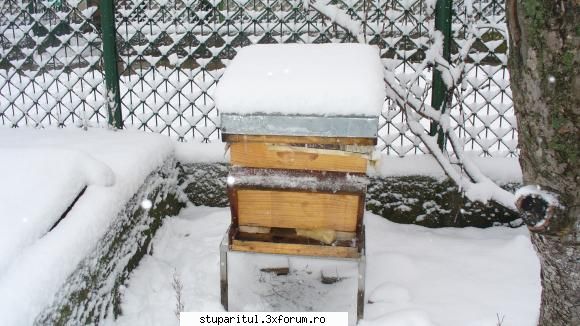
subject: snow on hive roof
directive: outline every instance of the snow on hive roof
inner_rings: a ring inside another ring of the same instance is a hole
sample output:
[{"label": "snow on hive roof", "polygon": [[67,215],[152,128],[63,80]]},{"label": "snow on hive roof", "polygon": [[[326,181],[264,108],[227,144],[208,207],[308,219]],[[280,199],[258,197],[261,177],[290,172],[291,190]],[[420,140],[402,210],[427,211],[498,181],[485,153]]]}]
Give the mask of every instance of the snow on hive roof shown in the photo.
[{"label": "snow on hive roof", "polygon": [[385,88],[383,78],[383,68],[377,48],[369,45],[355,44],[275,44],[273,45],[253,45],[241,49],[226,70],[217,87],[215,95],[216,106],[221,113],[246,114],[265,114],[375,117],[380,114],[385,96]]}]

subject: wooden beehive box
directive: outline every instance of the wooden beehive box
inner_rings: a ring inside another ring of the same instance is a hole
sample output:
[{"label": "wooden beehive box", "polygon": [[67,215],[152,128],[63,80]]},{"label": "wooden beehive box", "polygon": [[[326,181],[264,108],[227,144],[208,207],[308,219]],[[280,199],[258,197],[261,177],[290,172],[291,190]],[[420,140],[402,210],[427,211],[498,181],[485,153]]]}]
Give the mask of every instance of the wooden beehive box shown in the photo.
[{"label": "wooden beehive box", "polygon": [[363,217],[367,181],[366,172],[369,156],[376,142],[378,119],[385,95],[382,77],[382,68],[377,49],[370,46],[349,44],[328,44],[324,45],[264,45],[245,47],[232,62],[216,89],[216,104],[220,113],[223,140],[229,144],[232,166],[227,180],[232,214],[229,245],[231,250],[267,253],[355,258],[359,255],[364,240]]}]

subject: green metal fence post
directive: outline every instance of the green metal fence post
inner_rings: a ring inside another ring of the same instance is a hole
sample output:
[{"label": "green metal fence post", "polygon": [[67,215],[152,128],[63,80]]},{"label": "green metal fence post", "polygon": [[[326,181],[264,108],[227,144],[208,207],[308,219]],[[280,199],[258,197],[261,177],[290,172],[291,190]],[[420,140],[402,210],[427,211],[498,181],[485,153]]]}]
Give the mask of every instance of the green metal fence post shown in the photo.
[{"label": "green metal fence post", "polygon": [[100,0],[101,23],[103,47],[104,68],[106,87],[106,96],[109,120],[108,123],[116,128],[120,129],[123,125],[121,111],[121,104],[119,86],[119,76],[117,66],[116,33],[114,15],[114,0]]},{"label": "green metal fence post", "polygon": [[[443,51],[443,57],[448,61],[450,60],[451,40],[452,4],[452,0],[437,0],[435,11],[435,29],[441,32],[444,36]],[[442,79],[441,74],[437,69],[433,69],[432,94],[431,106],[436,109],[444,112],[447,104],[448,93],[445,85]],[[430,133],[433,136],[437,134],[437,141],[440,148],[443,148],[445,140],[444,133],[436,122],[431,122]]]}]

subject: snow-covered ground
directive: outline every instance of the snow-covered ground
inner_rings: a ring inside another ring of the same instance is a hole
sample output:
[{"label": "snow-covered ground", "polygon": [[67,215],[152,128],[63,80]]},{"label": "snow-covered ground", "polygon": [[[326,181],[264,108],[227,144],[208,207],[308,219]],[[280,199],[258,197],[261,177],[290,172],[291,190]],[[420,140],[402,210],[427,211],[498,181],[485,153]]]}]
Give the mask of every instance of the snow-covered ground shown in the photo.
[{"label": "snow-covered ground", "polygon": [[[177,143],[161,135],[130,131],[64,129],[38,130],[22,128],[18,129],[0,129],[0,222],[4,227],[0,228],[0,325],[29,325],[52,298],[81,260],[87,256],[121,209],[151,172],[173,156],[182,163],[227,161],[223,144],[205,144]],[[504,325],[534,325],[540,300],[539,265],[525,230],[498,227],[487,229],[428,229],[416,226],[394,224],[372,214],[366,214],[368,259],[366,319],[359,325],[497,325],[497,316],[504,317]],[[219,302],[218,246],[230,220],[228,209],[190,207],[177,217],[168,218],[151,246],[151,256],[146,256],[132,276],[124,293],[123,314],[117,321],[107,320],[110,324],[129,325],[176,324],[174,278],[183,284],[183,302],[185,310],[218,311],[222,309]],[[353,263],[260,255],[232,254],[230,261],[231,275],[231,307],[240,310],[338,310],[353,311],[356,267]],[[440,178],[444,175],[429,156],[408,158],[383,157],[374,172],[382,176],[421,174]],[[514,159],[479,158],[477,162],[488,176],[500,183],[519,181],[522,176]],[[291,267],[290,275],[277,277],[259,272],[260,268],[281,265]],[[338,274],[343,280],[335,285],[320,284],[320,270]],[[54,230],[50,229],[84,186],[87,190]]]},{"label": "snow-covered ground", "polygon": [[[526,230],[497,227],[486,229],[432,229],[411,225],[399,225],[367,212],[365,219],[367,234],[367,261],[365,318],[358,325],[463,326],[498,325],[498,318],[503,321],[502,325],[532,326],[536,324],[541,292],[538,261]],[[230,220],[229,208],[188,207],[179,216],[167,219],[153,242],[150,255],[146,256],[131,277],[128,287],[124,289],[123,315],[117,320],[108,322],[118,325],[177,325],[176,309],[178,284],[182,284],[181,299],[185,311],[222,311],[219,295],[219,244]],[[268,310],[287,311],[353,311],[356,285],[355,273],[356,267],[352,262],[328,261],[307,258],[244,254],[230,254],[230,306],[237,310],[246,311]],[[259,271],[265,267],[290,267],[291,273],[286,276],[275,276]],[[325,285],[320,282],[321,271],[337,274],[343,280],[333,285]]]},{"label": "snow-covered ground", "polygon": [[[13,257],[17,256],[26,247],[40,238],[55,224],[66,209],[85,186],[94,185],[107,187],[115,184],[115,174],[108,166],[94,158],[85,152],[58,148],[1,148],[0,170],[5,173],[0,179],[3,185],[0,190],[0,222],[4,227],[0,228],[0,273],[10,264]],[[31,199],[30,194],[39,194]]]}]

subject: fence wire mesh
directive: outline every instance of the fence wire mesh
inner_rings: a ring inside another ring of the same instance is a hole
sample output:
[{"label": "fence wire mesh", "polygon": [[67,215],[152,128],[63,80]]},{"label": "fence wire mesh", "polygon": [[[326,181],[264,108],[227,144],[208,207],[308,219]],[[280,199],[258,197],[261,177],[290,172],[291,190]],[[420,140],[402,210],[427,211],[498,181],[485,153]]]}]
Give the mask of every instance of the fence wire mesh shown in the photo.
[{"label": "fence wire mesh", "polygon": [[461,99],[454,101],[452,106],[453,117],[457,125],[457,134],[465,140],[465,149],[489,155],[512,156],[516,155],[517,140],[516,121],[511,92],[507,67],[508,53],[508,41],[504,2],[490,1],[473,2],[473,7],[466,6],[467,1],[456,2],[453,24],[455,35],[453,39],[456,49],[462,49],[466,42],[466,30],[469,25],[470,14],[474,27],[475,41],[466,61],[466,77],[462,85],[461,94]]},{"label": "fence wire mesh", "polygon": [[[301,0],[118,0],[115,4],[115,21],[123,123],[125,127],[163,133],[180,140],[193,141],[217,141],[220,137],[218,114],[213,98],[214,89],[225,68],[241,47],[259,43],[307,43],[356,42],[358,37]],[[71,0],[41,1],[9,0],[3,2],[0,12],[0,95],[0,122],[6,126],[63,126],[83,124],[106,124],[105,86],[103,77],[99,11],[94,0]],[[507,70],[507,50],[504,2],[500,0],[454,1],[452,59],[466,44],[468,26],[476,24],[477,38],[466,61],[466,77],[450,104],[457,133],[465,141],[466,150],[472,150],[481,155],[516,156],[517,133]],[[385,68],[395,72],[400,80],[407,80],[414,75],[432,41],[430,31],[434,17],[428,6],[435,1],[413,0],[333,0],[329,3],[342,9],[355,20],[362,22],[362,33],[366,42],[378,46]],[[387,100],[380,121],[378,149],[390,154],[402,156],[425,151],[419,139],[410,133],[401,110]],[[416,93],[423,92],[425,100],[430,102],[431,67],[419,72]]]},{"label": "fence wire mesh", "polygon": [[38,1],[7,0],[2,2],[0,9],[0,97],[0,121],[2,125],[14,127],[19,126],[32,126],[36,127],[63,126],[82,124],[106,124],[104,105],[101,45],[96,16],[97,7],[85,1],[74,1],[60,2]]}]

